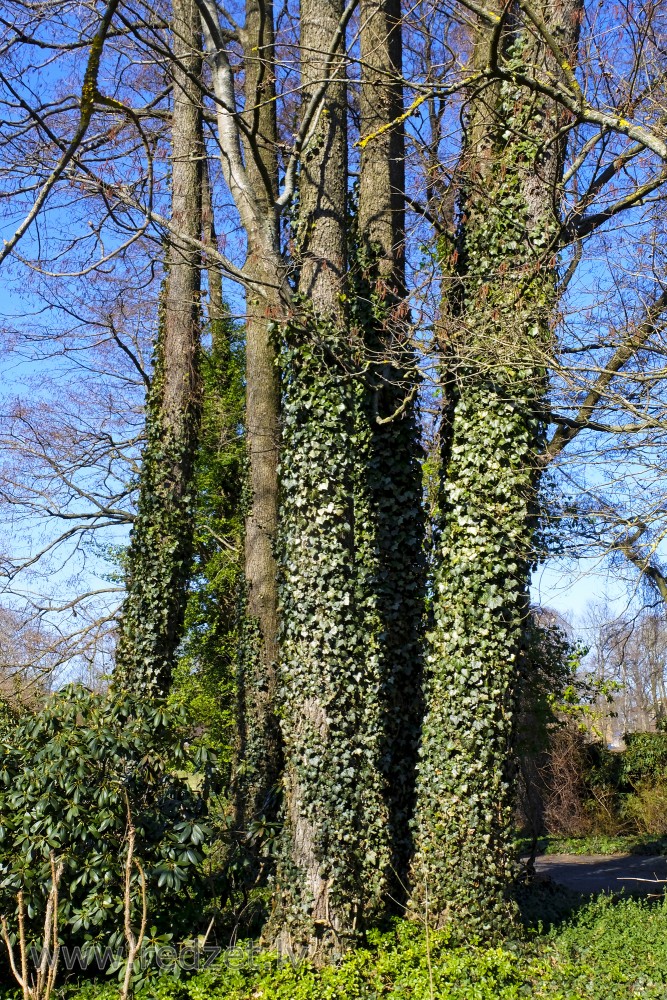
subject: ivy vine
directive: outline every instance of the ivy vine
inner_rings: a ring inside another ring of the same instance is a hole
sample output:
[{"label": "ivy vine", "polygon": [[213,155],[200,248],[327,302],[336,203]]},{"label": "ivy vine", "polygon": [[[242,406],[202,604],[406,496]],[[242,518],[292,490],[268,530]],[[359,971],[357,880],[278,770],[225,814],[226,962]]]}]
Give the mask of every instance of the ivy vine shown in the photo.
[{"label": "ivy vine", "polygon": [[155,348],[153,376],[147,398],[146,417],[146,444],[142,455],[137,511],[131,534],[127,558],[126,596],[121,612],[114,682],[118,690],[132,690],[137,696],[162,697],[168,692],[177,656],[177,649],[182,633],[193,554],[194,504],[193,475],[200,414],[199,400],[194,394],[186,403],[180,427],[175,427],[163,420],[162,407],[164,380],[164,322],[161,316]]},{"label": "ivy vine", "polygon": [[281,474],[282,499],[280,547],[281,653],[280,672],[281,712],[286,761],[284,826],[271,929],[294,947],[338,952],[361,932],[365,920],[378,909],[387,886],[390,851],[382,760],[385,747],[381,653],[381,618],[373,585],[377,570],[377,540],[373,529],[372,500],[363,460],[370,450],[370,431],[365,406],[365,390],[355,371],[359,356],[351,338],[343,336],[333,325],[311,315],[304,305],[300,321],[287,330],[283,359],[284,429]]},{"label": "ivy vine", "polygon": [[244,412],[244,358],[242,333],[228,316],[211,320],[211,347],[201,352],[202,406],[199,440],[194,469],[193,488],[195,497],[192,572],[184,618],[184,632],[169,698],[170,704],[181,708],[206,745],[215,751],[220,772],[228,784],[236,738],[236,673],[242,621],[243,529],[245,475]]},{"label": "ivy vine", "polygon": [[405,303],[400,293],[378,275],[379,248],[366,245],[356,232],[356,216],[352,217],[352,288],[351,320],[363,344],[365,367],[363,384],[365,413],[369,429],[366,453],[359,453],[370,497],[369,532],[373,539],[374,567],[365,584],[375,593],[381,628],[379,650],[382,680],[381,703],[384,731],[382,769],[385,777],[391,850],[392,900],[403,900],[412,850],[410,819],[414,811],[415,773],[423,708],[422,683],[425,597],[425,522],[423,498],[423,461],[417,393],[420,377]]},{"label": "ivy vine", "polygon": [[[452,368],[446,373],[449,393],[454,395],[453,415],[446,433],[433,602],[434,623],[429,639],[425,690],[427,707],[420,752],[412,910],[440,924],[451,922],[469,933],[492,936],[506,932],[517,914],[510,894],[515,872],[510,826],[514,781],[513,747],[516,700],[523,632],[527,620],[529,573],[533,557],[539,453],[545,432],[542,417],[546,381],[545,358],[550,335],[549,318],[554,300],[554,270],[543,254],[554,227],[548,203],[538,219],[527,198],[527,179],[539,172],[545,111],[542,100],[531,100],[510,85],[499,86],[493,127],[487,125],[487,166],[477,178],[469,176],[462,200],[456,280],[458,316],[451,325]],[[480,141],[474,104],[467,129]],[[515,46],[514,59],[522,59],[521,45]]]}]

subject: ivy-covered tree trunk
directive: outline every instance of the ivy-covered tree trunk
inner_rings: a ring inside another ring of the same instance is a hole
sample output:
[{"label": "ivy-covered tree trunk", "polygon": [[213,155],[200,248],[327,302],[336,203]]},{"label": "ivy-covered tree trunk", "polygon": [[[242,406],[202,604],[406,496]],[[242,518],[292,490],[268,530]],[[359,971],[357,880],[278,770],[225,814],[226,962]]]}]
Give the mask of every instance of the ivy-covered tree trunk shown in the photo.
[{"label": "ivy-covered tree trunk", "polygon": [[410,315],[405,299],[405,140],[402,122],[387,129],[389,123],[398,122],[403,111],[401,0],[362,0],[360,7],[361,76],[360,125],[362,140],[358,220],[358,315],[364,331],[369,387],[367,403],[370,426],[370,453],[358,456],[359,463],[366,461],[372,500],[371,530],[375,532],[377,563],[374,579],[368,584],[376,589],[383,634],[380,652],[383,683],[384,739],[383,768],[386,777],[394,879],[392,895],[399,898],[403,895],[411,849],[410,820],[414,807],[415,767],[423,705],[421,686],[424,600],[424,526],[418,414],[415,400],[418,383],[416,359],[410,336]]},{"label": "ivy-covered tree trunk", "polygon": [[201,188],[202,136],[199,82],[201,71],[201,45],[198,10],[194,0],[175,0],[173,7],[173,42],[174,46],[172,144],[172,223],[179,237],[172,238],[168,255],[168,272],[162,298],[160,325],[156,344],[154,373],[147,400],[146,443],[142,459],[137,516],[132,531],[128,557],[127,594],[121,614],[115,685],[131,689],[139,695],[162,696],[168,691],[182,630],[192,552],[193,516],[192,479],[200,413],[199,340],[200,255],[187,241],[202,237]]},{"label": "ivy-covered tree trunk", "polygon": [[[515,703],[536,522],[536,496],[553,311],[556,298],[554,237],[558,234],[557,204],[564,149],[556,138],[562,122],[555,108],[542,97],[519,88],[509,77],[472,97],[466,122],[460,232],[447,351],[453,362],[446,375],[448,392],[455,397],[443,467],[438,564],[434,581],[434,628],[429,641],[426,686],[427,711],[420,752],[412,908],[437,926],[452,920],[466,932],[493,935],[505,932],[515,915],[510,892],[515,873],[510,825],[514,778],[512,751]],[[501,50],[510,68],[548,63],[548,55],[513,11],[500,35]],[[573,0],[542,12],[567,52],[576,54],[580,6]],[[486,66],[495,31],[479,27],[474,58]]]},{"label": "ivy-covered tree trunk", "polygon": [[[282,952],[296,951],[318,962],[342,952],[357,937],[368,914],[380,905],[390,858],[381,766],[383,743],[378,607],[369,586],[376,569],[368,484],[359,469],[359,454],[368,454],[370,439],[363,386],[355,374],[357,358],[347,326],[347,237],[346,91],[342,59],[326,92],[316,134],[304,153],[300,178],[298,232],[300,254],[299,303],[288,332],[284,368],[284,430],[281,466],[281,594],[282,638],[280,671],[285,752],[283,853],[279,865],[270,932]],[[303,0],[301,7],[301,56],[304,107],[324,75],[324,62],[344,8],[338,0]]]}]

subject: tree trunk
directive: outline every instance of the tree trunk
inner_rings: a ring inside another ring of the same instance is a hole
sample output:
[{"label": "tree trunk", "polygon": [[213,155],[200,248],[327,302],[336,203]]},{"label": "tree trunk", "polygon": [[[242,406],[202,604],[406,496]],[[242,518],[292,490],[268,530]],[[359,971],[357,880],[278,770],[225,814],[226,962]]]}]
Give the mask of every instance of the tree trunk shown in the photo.
[{"label": "tree trunk", "polygon": [[239,695],[239,743],[235,773],[236,822],[239,829],[246,829],[249,822],[273,812],[282,759],[280,730],[276,714],[276,674],[278,662],[277,567],[275,552],[278,514],[278,463],[280,440],[280,400],[277,339],[271,325],[285,316],[286,308],[279,289],[284,276],[279,249],[278,218],[274,206],[277,184],[277,130],[275,112],[273,4],[268,0],[247,0],[244,37],[245,73],[245,120],[250,132],[245,137],[245,171],[262,225],[247,225],[248,255],[244,270],[248,283],[246,287],[246,442],[248,458],[249,506],[245,526],[246,623],[241,652]]},{"label": "tree trunk", "polygon": [[173,73],[174,95],[172,134],[172,223],[180,238],[173,238],[169,250],[160,328],[157,339],[154,374],[147,402],[147,443],[143,454],[137,517],[132,532],[128,560],[127,596],[122,610],[116,664],[116,684],[153,696],[163,696],[168,690],[182,629],[192,551],[193,513],[191,486],[200,412],[200,391],[198,366],[200,303],[200,255],[186,240],[200,238],[202,229],[201,184],[202,141],[199,81],[201,70],[201,45],[198,10],[194,0],[175,0],[173,7],[174,69]]},{"label": "tree trunk", "polygon": [[359,291],[365,302],[365,344],[371,384],[367,399],[371,431],[368,475],[372,498],[372,522],[377,544],[377,570],[371,585],[377,590],[383,637],[380,653],[383,678],[384,743],[383,764],[387,790],[393,873],[392,898],[402,900],[412,846],[409,822],[413,812],[416,757],[423,706],[421,689],[425,570],[424,557],[424,524],[418,414],[415,399],[419,375],[410,334],[410,315],[405,299],[405,140],[402,122],[387,129],[387,124],[398,121],[403,111],[401,0],[362,0],[360,7],[361,85],[360,101],[362,146],[359,196],[357,264]]},{"label": "tree trunk", "polygon": [[359,220],[360,240],[366,251],[379,294],[383,292],[392,302],[405,291],[405,136],[402,122],[388,129],[388,123],[397,121],[403,111],[401,6],[399,0],[362,0],[360,7],[361,84],[360,101],[361,165],[359,185]]},{"label": "tree trunk", "polygon": [[[241,430],[245,423],[245,376],[240,344],[242,331],[224,303],[221,273],[206,251],[203,264],[207,271],[208,297],[203,332],[210,336],[210,347],[202,347],[200,358],[201,388],[201,415],[192,490],[195,504],[194,551],[191,582],[185,614],[183,639],[169,701],[182,706],[192,728],[205,731],[217,754],[217,768],[222,781],[229,787],[237,735],[236,700],[239,635],[242,618],[239,614],[239,599],[243,581],[244,498],[246,486],[245,441]],[[203,242],[207,248],[216,248],[215,225],[207,165],[205,160],[202,175]]]},{"label": "tree trunk", "polygon": [[[346,88],[340,61],[335,80],[328,86],[314,135],[302,158],[297,229],[300,253],[299,310],[289,330],[284,370],[284,441],[282,462],[281,686],[286,768],[284,845],[271,930],[280,951],[303,953],[317,963],[342,952],[356,937],[385,892],[389,853],[380,761],[383,748],[379,646],[380,625],[371,584],[376,568],[373,541],[368,529],[370,498],[360,457],[368,453],[370,440],[363,384],[352,373],[358,362],[347,327],[347,239]],[[344,8],[338,0],[303,0],[301,7],[302,100],[305,108],[325,72],[326,57]]]},{"label": "tree trunk", "polygon": [[[222,332],[220,325],[225,321],[228,315],[224,300],[221,270],[212,262],[207,260],[208,296],[208,317],[212,340],[212,352],[216,351],[216,342],[218,331]],[[202,168],[202,234],[205,245],[213,249],[217,249],[217,239],[212,189],[208,161],[204,160]],[[225,349],[223,344],[220,349]]]},{"label": "tree trunk", "polygon": [[[514,779],[512,752],[515,706],[536,521],[539,456],[545,429],[541,415],[547,386],[547,360],[551,342],[550,322],[556,300],[554,252],[549,245],[558,228],[556,206],[564,153],[563,142],[555,140],[562,118],[549,102],[510,83],[498,83],[473,96],[468,114],[462,169],[463,187],[456,281],[457,314],[449,325],[453,368],[446,374],[456,393],[449,449],[443,472],[439,557],[434,590],[435,625],[430,644],[426,688],[427,710],[420,754],[412,909],[437,925],[454,920],[468,933],[501,935],[515,916],[510,892],[515,872],[510,826]],[[500,42],[504,51],[533,65],[548,62],[548,54],[525,27],[509,20]],[[574,63],[579,25],[578,0],[542,12]],[[478,63],[488,59],[493,30],[480,27],[473,56]]]}]

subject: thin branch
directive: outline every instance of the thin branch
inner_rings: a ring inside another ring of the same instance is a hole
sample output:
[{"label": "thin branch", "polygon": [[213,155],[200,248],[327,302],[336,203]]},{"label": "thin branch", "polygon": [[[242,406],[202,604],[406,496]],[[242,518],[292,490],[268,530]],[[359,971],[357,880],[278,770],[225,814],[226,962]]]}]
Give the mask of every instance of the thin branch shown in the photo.
[{"label": "thin branch", "polygon": [[651,563],[648,557],[642,556],[637,546],[638,541],[647,529],[646,525],[640,522],[632,533],[614,544],[613,548],[621,552],[655,588],[663,601],[667,604],[667,578],[657,565]]},{"label": "thin branch", "polygon": [[54,186],[63,174],[84,139],[94,113],[96,87],[104,44],[114,14],[120,0],[109,0],[98,30],[92,42],[82,87],[79,123],[71,141],[44,184],[31,209],[9,241],[3,241],[4,245],[0,252],[0,265],[4,261],[33,223],[47,199]]},{"label": "thin branch", "polygon": [[404,413],[409,405],[415,398],[419,389],[419,382],[416,382],[397,409],[390,415],[383,418],[378,415],[375,420],[378,425],[382,425],[390,423],[394,421]]},{"label": "thin branch", "polygon": [[9,934],[6,916],[2,915],[0,919],[2,930],[2,937],[7,949],[10,967],[14,977],[22,990],[24,1000],[28,1000],[29,996],[25,975],[25,969],[23,969],[23,976],[19,971],[17,967],[12,943]]},{"label": "thin branch", "polygon": [[656,324],[667,307],[667,289],[655,301],[647,311],[646,318],[621,344],[604,367],[588,392],[573,422],[574,426],[560,426],[553,435],[541,457],[545,465],[563,450],[580,432],[583,428],[589,425],[594,411],[614,378],[645,343],[656,330]]}]

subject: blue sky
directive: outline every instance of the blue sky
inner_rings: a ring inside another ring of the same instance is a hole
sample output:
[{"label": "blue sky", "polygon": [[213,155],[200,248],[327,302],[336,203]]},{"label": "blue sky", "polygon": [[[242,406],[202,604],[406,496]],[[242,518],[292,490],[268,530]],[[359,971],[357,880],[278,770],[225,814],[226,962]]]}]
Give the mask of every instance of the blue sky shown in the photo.
[{"label": "blue sky", "polygon": [[552,560],[537,569],[532,579],[531,594],[533,602],[541,606],[552,608],[568,619],[576,630],[584,627],[584,619],[587,608],[592,604],[606,604],[616,614],[621,614],[631,601],[632,595],[626,583],[613,575],[598,557],[566,562],[559,560]]}]

